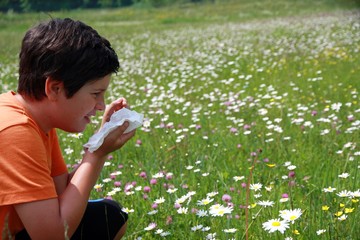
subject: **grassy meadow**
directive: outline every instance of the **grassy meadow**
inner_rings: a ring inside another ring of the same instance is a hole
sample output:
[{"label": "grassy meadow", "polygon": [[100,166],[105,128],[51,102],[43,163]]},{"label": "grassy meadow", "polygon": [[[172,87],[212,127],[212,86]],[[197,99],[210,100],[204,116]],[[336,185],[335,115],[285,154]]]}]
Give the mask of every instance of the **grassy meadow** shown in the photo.
[{"label": "grassy meadow", "polygon": [[[129,214],[128,230],[124,239],[359,239],[360,233],[360,103],[360,8],[355,1],[301,1],[269,0],[257,1],[244,0],[202,5],[185,5],[156,9],[129,8],[114,10],[80,10],[65,12],[21,14],[9,13],[0,15],[0,91],[16,90],[17,58],[21,39],[26,29],[50,17],[71,17],[88,23],[111,41],[119,56],[121,70],[113,79],[107,94],[107,102],[122,96],[126,97],[133,110],[145,114],[144,124],[126,146],[110,155],[99,180],[92,193],[92,198],[110,198],[118,200]],[[84,133],[70,134],[58,131],[64,155],[70,170],[81,160],[82,146],[97,129],[101,119],[98,115]]]}]

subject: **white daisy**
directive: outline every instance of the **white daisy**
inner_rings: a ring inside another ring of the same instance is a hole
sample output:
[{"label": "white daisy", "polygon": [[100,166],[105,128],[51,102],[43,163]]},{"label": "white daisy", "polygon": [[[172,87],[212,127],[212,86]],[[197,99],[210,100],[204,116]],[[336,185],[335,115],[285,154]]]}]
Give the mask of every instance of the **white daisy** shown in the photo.
[{"label": "white daisy", "polygon": [[236,182],[241,180],[245,178],[244,176],[234,176],[233,178],[235,181]]},{"label": "white daisy", "polygon": [[187,214],[188,210],[188,208],[181,207],[176,211],[180,214]]},{"label": "white daisy", "polygon": [[249,190],[250,189],[256,191],[257,191],[261,190],[262,186],[262,184],[261,183],[258,183],[254,184],[250,184]]},{"label": "white daisy", "polygon": [[284,210],[280,211],[280,215],[283,219],[292,223],[302,215],[302,213],[301,209],[297,208],[299,209],[289,210]]},{"label": "white daisy", "polygon": [[160,234],[164,232],[164,230],[162,229],[157,229],[155,232],[155,234]]},{"label": "white daisy", "polygon": [[267,201],[260,201],[256,203],[259,205],[265,207],[271,207],[275,204],[273,203],[275,202],[271,201],[265,200]]},{"label": "white daisy", "polygon": [[233,208],[231,207],[226,207],[222,205],[218,204],[214,204],[216,205],[212,205],[209,210],[209,214],[213,216],[222,216],[226,214],[230,214],[233,210]]},{"label": "white daisy", "polygon": [[155,229],[157,225],[155,224],[157,223],[151,223],[146,227],[144,229],[145,231],[149,231]]},{"label": "white daisy", "polygon": [[332,192],[336,190],[337,189],[330,186],[328,188],[324,188],[323,191],[326,192]]},{"label": "white daisy", "polygon": [[351,193],[352,195],[351,191],[344,190],[336,194],[337,195],[340,197],[351,197]]},{"label": "white daisy", "polygon": [[207,197],[207,198],[200,200],[197,202],[197,205],[207,205],[213,201],[214,199]]},{"label": "white daisy", "polygon": [[217,192],[209,192],[211,193],[207,193],[207,197],[213,197],[217,195],[219,193]]},{"label": "white daisy", "polygon": [[176,192],[178,189],[176,188],[170,188],[166,191],[171,194],[172,193]]},{"label": "white daisy", "polygon": [[344,214],[339,217],[338,218],[339,221],[345,221],[346,220],[348,216],[345,214]]},{"label": "white daisy", "polygon": [[162,178],[165,176],[164,173],[161,172],[157,173],[151,177],[155,179]]},{"label": "white daisy", "polygon": [[344,178],[345,179],[349,177],[351,175],[348,173],[343,173],[337,176],[340,178]]},{"label": "white daisy", "polygon": [[167,231],[168,232],[164,232],[160,233],[161,238],[162,237],[165,237],[169,235],[171,235],[171,233]]},{"label": "white daisy", "polygon": [[288,227],[289,229],[289,223],[285,220],[276,219],[272,219],[262,224],[264,229],[270,233],[277,231],[281,232],[283,234]]},{"label": "white daisy", "polygon": [[360,189],[357,190],[351,193],[351,196],[354,198],[360,198]]},{"label": "white daisy", "polygon": [[129,214],[129,213],[133,213],[134,211],[134,209],[130,209],[126,207],[127,208],[122,208],[122,211]]},{"label": "white daisy", "polygon": [[326,229],[321,229],[315,232],[317,233],[315,234],[320,235],[326,232]]},{"label": "white daisy", "polygon": [[164,197],[160,197],[162,198],[157,199],[154,201],[156,204],[160,204],[165,202],[165,198]]},{"label": "white daisy", "polygon": [[203,227],[203,225],[195,225],[197,226],[193,226],[191,229],[191,231],[195,231],[194,232],[198,230],[201,230]]},{"label": "white daisy", "polygon": [[200,210],[196,212],[196,215],[200,217],[203,217],[208,216],[208,212],[204,210]]},{"label": "white daisy", "polygon": [[238,230],[234,228],[230,228],[232,229],[224,229],[223,231],[226,233],[234,233]]}]

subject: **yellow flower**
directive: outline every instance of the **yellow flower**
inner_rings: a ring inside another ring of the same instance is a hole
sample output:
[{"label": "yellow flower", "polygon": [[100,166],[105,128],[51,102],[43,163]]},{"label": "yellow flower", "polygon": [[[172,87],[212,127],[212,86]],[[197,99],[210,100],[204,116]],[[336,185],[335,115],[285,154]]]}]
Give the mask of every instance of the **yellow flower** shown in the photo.
[{"label": "yellow flower", "polygon": [[350,213],[354,211],[354,208],[345,208],[345,213]]},{"label": "yellow flower", "polygon": [[339,204],[342,209],[345,205],[346,204],[341,203]]},{"label": "yellow flower", "polygon": [[323,206],[322,207],[323,212],[324,211],[328,211],[329,210],[329,206],[325,205]]},{"label": "yellow flower", "polygon": [[352,199],[352,202],[355,203],[359,202],[359,199]]},{"label": "yellow flower", "polygon": [[251,204],[251,208],[254,208],[258,205],[255,203],[253,204]]},{"label": "yellow flower", "polygon": [[339,217],[344,213],[341,211],[337,211],[339,212],[335,213],[335,216]]},{"label": "yellow flower", "polygon": [[299,231],[295,229],[294,231],[293,229],[293,234],[298,235],[300,235]]},{"label": "yellow flower", "polygon": [[269,167],[272,168],[276,166],[276,164],[265,164]]}]

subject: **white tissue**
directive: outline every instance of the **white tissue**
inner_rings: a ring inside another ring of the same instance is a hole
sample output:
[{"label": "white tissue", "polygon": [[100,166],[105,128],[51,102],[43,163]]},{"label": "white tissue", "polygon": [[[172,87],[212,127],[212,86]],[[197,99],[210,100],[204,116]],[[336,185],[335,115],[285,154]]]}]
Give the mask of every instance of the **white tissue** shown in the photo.
[{"label": "white tissue", "polygon": [[110,121],[105,123],[101,129],[91,137],[90,137],[89,141],[85,144],[83,146],[88,149],[89,152],[93,152],[97,150],[102,144],[106,136],[112,131],[123,124],[126,120],[129,124],[128,128],[123,133],[127,133],[141,126],[143,122],[143,114],[138,113],[135,111],[130,110],[126,108],[123,108],[119,110],[115,112],[114,112],[110,118]]}]

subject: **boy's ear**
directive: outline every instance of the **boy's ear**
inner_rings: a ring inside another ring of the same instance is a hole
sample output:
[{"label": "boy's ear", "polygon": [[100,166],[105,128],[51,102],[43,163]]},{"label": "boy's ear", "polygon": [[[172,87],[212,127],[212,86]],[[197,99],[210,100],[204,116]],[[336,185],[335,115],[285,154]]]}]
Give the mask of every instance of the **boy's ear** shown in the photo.
[{"label": "boy's ear", "polygon": [[59,97],[63,90],[63,83],[60,81],[54,80],[53,78],[49,77],[48,76],[45,82],[45,92],[47,96],[50,101],[56,101]]}]

